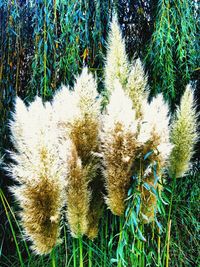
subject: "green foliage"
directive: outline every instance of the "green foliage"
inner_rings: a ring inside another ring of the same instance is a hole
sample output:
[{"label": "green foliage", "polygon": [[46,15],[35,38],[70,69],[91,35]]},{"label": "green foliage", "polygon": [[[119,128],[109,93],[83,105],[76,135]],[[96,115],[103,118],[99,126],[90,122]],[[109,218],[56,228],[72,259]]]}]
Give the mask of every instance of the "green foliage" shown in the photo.
[{"label": "green foliage", "polygon": [[[200,193],[200,185],[199,181],[200,175],[199,171],[193,171],[190,175],[176,181],[176,186],[174,194],[175,195],[173,204],[172,215],[171,217],[173,222],[171,232],[171,258],[170,256],[171,261],[170,266],[199,266],[200,262],[200,258],[198,256],[199,252],[199,241],[198,230],[200,226],[199,217],[199,213],[200,201],[199,197]],[[197,166],[199,166],[199,162],[197,162]]]},{"label": "green foliage", "polygon": [[130,59],[133,57],[143,57],[146,44],[148,44],[150,40],[153,31],[154,17],[155,10],[157,2],[157,0],[118,0],[117,3],[118,10],[119,20],[125,41],[126,45],[126,50]]},{"label": "green foliage", "polygon": [[73,85],[74,77],[82,68],[86,62],[90,69],[97,72],[98,77],[102,76],[103,56],[105,49],[105,40],[111,13],[110,10],[113,4],[112,0],[107,1],[103,0],[91,1],[71,1],[58,0],[44,1],[40,0],[36,1],[10,1],[4,0],[0,2],[0,105],[0,147],[3,147],[8,141],[6,135],[7,133],[6,124],[13,101],[16,95],[20,96],[28,102],[33,99],[35,95],[41,95],[44,100],[51,99],[55,91],[62,83],[66,84]]},{"label": "green foliage", "polygon": [[178,0],[174,1],[168,0],[159,0],[157,7],[157,13],[154,32],[150,43],[147,49],[147,55],[146,60],[149,67],[150,77],[150,81],[152,88],[152,94],[154,95],[161,91],[174,109],[175,104],[179,103],[180,97],[184,90],[186,85],[190,80],[198,67],[198,50],[199,46],[196,38],[197,32],[197,26],[196,22],[197,16],[195,1],[185,0],[182,1]]}]

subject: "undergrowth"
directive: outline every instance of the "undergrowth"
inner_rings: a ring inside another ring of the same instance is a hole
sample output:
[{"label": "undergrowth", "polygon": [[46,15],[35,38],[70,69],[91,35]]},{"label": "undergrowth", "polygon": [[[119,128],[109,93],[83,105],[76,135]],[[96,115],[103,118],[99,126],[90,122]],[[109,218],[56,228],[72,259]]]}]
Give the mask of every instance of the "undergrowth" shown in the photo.
[{"label": "undergrowth", "polygon": [[[65,224],[62,225],[63,242],[53,250],[51,254],[46,256],[40,256],[32,254],[29,249],[29,241],[24,241],[22,237],[22,230],[16,215],[17,213],[14,203],[9,203],[3,191],[0,189],[1,207],[1,218],[6,217],[5,221],[2,220],[0,226],[1,230],[0,253],[0,266],[28,266],[32,267],[39,266],[56,266],[60,267],[65,266],[100,266],[132,266],[136,267],[149,266],[166,266],[166,255],[165,242],[167,218],[169,206],[169,200],[171,193],[171,184],[170,180],[162,195],[163,203],[159,208],[162,214],[158,214],[157,219],[153,224],[145,225],[137,225],[137,204],[139,200],[137,193],[133,201],[137,202],[128,229],[127,226],[127,220],[121,219],[111,214],[109,210],[104,209],[104,214],[99,227],[99,236],[93,242],[84,237],[82,240],[72,238]],[[174,192],[173,205],[171,216],[171,226],[169,248],[170,251],[169,266],[199,266],[200,260],[198,255],[200,246],[198,233],[199,229],[199,196],[200,192],[199,179],[200,174],[199,170],[194,170],[192,173],[185,177],[176,181],[176,187]],[[131,191],[130,189],[128,198],[130,201]],[[125,243],[119,243],[123,238]],[[132,253],[128,250],[132,246]],[[133,232],[129,231],[131,226]]]}]

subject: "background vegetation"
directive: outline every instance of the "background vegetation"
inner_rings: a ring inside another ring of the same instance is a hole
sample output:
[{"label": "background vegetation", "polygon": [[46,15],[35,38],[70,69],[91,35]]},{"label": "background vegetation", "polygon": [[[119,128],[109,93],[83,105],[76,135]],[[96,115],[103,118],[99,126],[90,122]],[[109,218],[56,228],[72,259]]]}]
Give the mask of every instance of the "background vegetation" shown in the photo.
[{"label": "background vegetation", "polygon": [[[41,95],[45,100],[51,99],[55,91],[62,83],[72,85],[75,75],[81,70],[83,65],[87,64],[91,71],[95,72],[99,79],[99,90],[103,91],[103,60],[105,55],[106,39],[113,10],[117,10],[123,34],[126,39],[126,47],[130,58],[140,56],[145,64],[151,87],[151,96],[162,91],[173,108],[178,103],[186,85],[191,80],[196,82],[196,94],[199,102],[198,73],[199,67],[198,40],[197,36],[199,27],[197,20],[198,16],[197,1],[181,0],[172,1],[168,0],[130,0],[126,1],[102,0],[54,0],[50,1],[44,0],[31,1],[19,0],[2,0],[0,4],[0,142],[1,156],[10,147],[7,124],[13,105],[14,97],[18,95],[28,102],[37,94]],[[52,256],[40,257],[32,255],[21,238],[20,227],[14,214],[17,208],[7,189],[12,182],[1,169],[0,178],[0,218],[0,266],[79,266],[79,245],[77,240],[74,240],[66,233],[64,243],[54,250]],[[184,178],[177,181],[173,206],[171,239],[171,258],[170,266],[199,266],[198,252],[200,248],[198,236],[199,222],[199,197],[200,193],[199,176],[200,176],[198,159],[194,159],[196,163],[191,174]],[[120,223],[118,219],[105,210],[100,229],[100,237],[94,242],[83,240],[83,254],[84,266],[116,266],[116,257],[121,253],[118,247]],[[147,242],[138,244],[137,266],[143,266],[145,260],[147,266],[165,266],[162,262],[162,254],[166,228],[161,231],[157,225],[146,226],[143,230]],[[158,222],[166,226],[168,205],[162,205],[162,215]],[[170,181],[164,192],[166,204],[170,195],[171,185]],[[63,226],[63,233],[69,230]]]}]

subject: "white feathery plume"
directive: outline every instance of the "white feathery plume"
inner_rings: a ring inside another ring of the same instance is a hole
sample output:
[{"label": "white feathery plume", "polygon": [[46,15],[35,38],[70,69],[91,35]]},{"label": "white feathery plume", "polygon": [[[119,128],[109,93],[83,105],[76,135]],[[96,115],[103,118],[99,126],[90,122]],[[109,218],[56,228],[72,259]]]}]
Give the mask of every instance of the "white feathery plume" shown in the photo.
[{"label": "white feathery plume", "polygon": [[169,131],[170,133],[169,124],[169,110],[168,106],[165,102],[162,95],[160,94],[154,98],[150,104],[147,103],[147,101],[143,101],[142,107],[143,111],[143,118],[140,125],[140,132],[138,136],[138,141],[143,144],[149,141],[153,141],[152,146],[156,149],[158,150],[164,161],[168,158],[172,148],[172,146],[169,139]]},{"label": "white feathery plume", "polygon": [[100,111],[100,102],[98,98],[99,96],[97,90],[97,85],[96,81],[91,73],[89,73],[88,68],[84,67],[80,76],[77,77],[76,82],[74,86],[74,92],[77,99],[78,105],[79,110],[80,108],[80,113],[85,114],[89,114],[94,117],[98,118]]},{"label": "white feathery plume", "polygon": [[133,108],[132,102],[130,98],[125,93],[119,80],[115,79],[114,84],[115,89],[113,90],[112,95],[112,96],[106,109],[106,112],[103,117],[103,126],[104,132],[109,132],[109,130],[113,130],[116,124],[119,123],[123,125],[124,130],[128,131],[129,130],[136,132],[137,128],[137,123],[133,123],[135,118],[135,111]]},{"label": "white feathery plume", "polygon": [[147,77],[145,74],[143,66],[141,61],[139,58],[133,62],[129,75],[127,84],[125,88],[127,92],[133,103],[133,106],[136,111],[136,116],[137,118],[141,118],[143,114],[142,113],[142,102],[148,98],[148,92]]},{"label": "white feathery plume", "polygon": [[59,131],[63,138],[67,136],[68,136],[71,124],[73,123],[75,118],[80,116],[80,111],[78,107],[78,99],[74,92],[67,87],[63,85],[59,91],[55,94],[52,105],[54,112],[54,117],[57,122],[57,126]]},{"label": "white feathery plume", "polygon": [[[79,114],[74,119],[71,125],[70,136],[75,146],[77,156],[73,155],[73,161],[78,157],[81,163],[81,167],[71,161],[70,167],[75,164],[71,173],[72,174],[70,179],[71,183],[71,188],[69,184],[67,198],[72,200],[71,201],[67,214],[68,219],[73,236],[79,236],[83,234],[87,234],[89,238],[94,238],[98,231],[93,231],[93,229],[98,229],[98,221],[101,213],[95,213],[93,209],[99,210],[102,202],[100,198],[99,201],[96,205],[89,205],[93,200],[92,190],[93,190],[91,182],[97,177],[97,171],[99,167],[99,159],[95,156],[99,151],[99,135],[100,119],[99,121],[100,113],[100,100],[98,95],[96,82],[91,73],[89,73],[87,68],[84,68],[80,76],[77,77],[74,87],[74,96],[77,100],[77,109],[79,110]],[[78,194],[75,184],[73,187],[73,180],[76,179],[80,189]],[[99,215],[94,219],[90,214],[94,214],[94,213]],[[99,190],[101,190],[101,182],[99,182]],[[77,223],[82,218],[81,222],[78,227]],[[73,215],[79,213],[79,218]],[[75,199],[72,195],[77,196]],[[89,190],[89,182],[91,187]]]},{"label": "white feathery plume", "polygon": [[25,237],[33,242],[32,249],[38,254],[44,254],[49,253],[52,249],[59,241],[59,235],[60,229],[59,225],[60,217],[60,211],[64,204],[63,192],[65,185],[65,178],[68,171],[67,160],[70,147],[70,143],[61,144],[56,132],[56,123],[53,118],[53,111],[50,104],[43,105],[40,98],[36,98],[34,102],[27,108],[19,98],[16,100],[16,109],[13,117],[14,119],[10,124],[13,144],[16,146],[17,152],[11,152],[11,155],[15,162],[8,167],[8,171],[11,173],[12,177],[20,183],[20,186],[16,186],[11,189],[19,203],[22,210],[20,211],[21,222],[24,229]]},{"label": "white feathery plume", "polygon": [[111,93],[115,87],[114,84],[115,79],[118,79],[122,85],[123,86],[125,86],[127,82],[129,70],[129,64],[128,59],[126,54],[124,38],[123,40],[122,35],[119,24],[118,25],[118,20],[116,15],[114,15],[110,27],[110,31],[108,37],[108,41],[107,52],[105,68],[105,87],[107,91]]},{"label": "white feathery plume", "polygon": [[76,82],[74,86],[73,96],[76,100],[76,107],[75,107],[78,111],[71,124],[70,131],[70,136],[72,140],[75,145],[79,156],[82,162],[88,164],[91,158],[93,153],[98,152],[98,148],[99,130],[100,123],[99,119],[100,113],[100,100],[98,96],[97,87],[96,81],[91,73],[89,73],[87,68],[85,67],[82,72],[80,76],[77,77]]}]

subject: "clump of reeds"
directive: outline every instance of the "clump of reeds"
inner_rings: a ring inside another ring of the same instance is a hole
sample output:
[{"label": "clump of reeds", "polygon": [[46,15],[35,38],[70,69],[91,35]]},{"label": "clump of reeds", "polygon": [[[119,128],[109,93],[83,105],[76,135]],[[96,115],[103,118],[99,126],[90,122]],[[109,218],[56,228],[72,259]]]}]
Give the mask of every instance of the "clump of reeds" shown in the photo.
[{"label": "clump of reeds", "polygon": [[177,109],[174,120],[172,124],[172,127],[170,135],[170,139],[174,146],[170,155],[169,168],[169,172],[171,176],[176,178],[184,175],[186,171],[188,171],[189,167],[189,163],[194,153],[194,147],[197,141],[197,118],[196,107],[194,97],[194,93],[192,89],[191,85],[187,85],[186,89],[181,99],[180,107]]},{"label": "clump of reeds", "polygon": [[53,120],[51,104],[43,105],[39,97],[27,108],[21,100],[17,97],[15,108],[15,112],[13,116],[13,120],[10,122],[11,136],[16,152],[10,152],[14,163],[8,166],[8,170],[19,185],[11,188],[14,195],[19,202],[21,210],[20,213],[21,221],[24,231],[25,237],[33,242],[32,248],[36,253],[41,254],[49,253],[56,244],[59,243],[60,223],[60,212],[64,202],[63,193],[65,184],[64,181],[67,171],[67,167],[59,156],[59,151],[63,149],[64,153],[67,154],[68,148],[67,143],[61,147],[55,129],[56,125]]},{"label": "clump of reeds", "polygon": [[132,106],[132,102],[130,98],[126,95],[119,81],[117,79],[115,82],[115,88],[111,95],[109,104],[107,106],[106,112],[102,118],[102,131],[101,135],[102,151],[105,164],[105,175],[107,192],[108,194],[106,200],[108,206],[114,214],[118,215],[122,215],[124,211],[125,207],[125,200],[127,195],[127,191],[130,185],[130,181],[132,166],[136,154],[137,148],[137,143],[136,139],[137,129],[137,122],[135,118],[135,112]]}]

